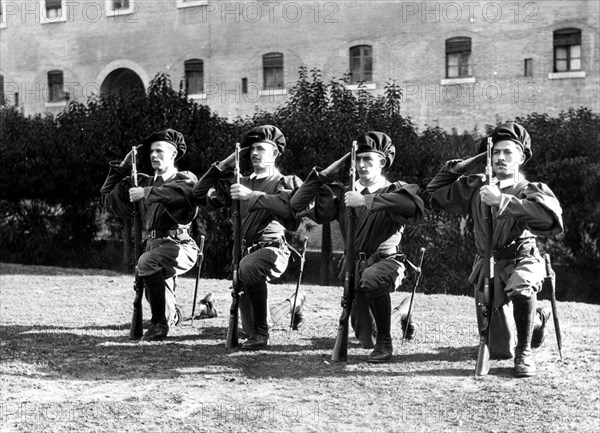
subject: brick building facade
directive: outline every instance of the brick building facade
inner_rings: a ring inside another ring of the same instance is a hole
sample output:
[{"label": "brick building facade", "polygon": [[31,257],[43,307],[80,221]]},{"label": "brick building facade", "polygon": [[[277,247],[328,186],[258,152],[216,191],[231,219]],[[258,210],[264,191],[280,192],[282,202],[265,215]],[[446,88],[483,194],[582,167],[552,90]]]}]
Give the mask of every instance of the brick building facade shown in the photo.
[{"label": "brick building facade", "polygon": [[593,0],[515,2],[511,1],[432,1],[420,2],[356,1],[313,1],[83,0],[1,1],[0,34],[0,87],[7,102],[21,107],[25,114],[63,111],[68,100],[84,101],[92,94],[144,88],[157,72],[169,73],[175,87],[181,82],[195,100],[222,116],[232,118],[251,114],[257,109],[272,110],[287,98],[286,87],[296,81],[300,66],[320,69],[326,81],[350,72],[353,83],[360,81],[375,94],[381,94],[387,81],[394,80],[403,88],[402,115],[411,116],[420,126],[437,123],[444,128],[470,129],[503,119],[535,112],[554,114],[570,107],[586,106],[600,112],[599,3]]}]

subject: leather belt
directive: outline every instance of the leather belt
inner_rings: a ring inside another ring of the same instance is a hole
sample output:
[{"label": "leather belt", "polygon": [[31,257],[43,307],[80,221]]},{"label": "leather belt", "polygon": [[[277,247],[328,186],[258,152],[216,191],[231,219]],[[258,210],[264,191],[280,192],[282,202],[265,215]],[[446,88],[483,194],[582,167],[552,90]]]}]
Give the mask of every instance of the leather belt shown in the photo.
[{"label": "leather belt", "polygon": [[171,230],[152,230],[148,232],[148,238],[151,239],[169,237],[177,237],[184,234],[189,236],[189,229],[185,228],[178,228]]},{"label": "leather belt", "polygon": [[282,249],[287,243],[282,239],[280,240],[269,241],[253,243],[249,248],[248,246],[248,253],[250,253],[262,248],[269,247]]},{"label": "leather belt", "polygon": [[[510,260],[515,259],[521,257],[525,257],[534,255],[537,250],[537,246],[534,240],[527,239],[520,242],[513,242],[510,244],[499,249],[495,249],[493,252],[493,255],[496,260]],[[480,256],[485,257],[485,250],[481,250],[477,252]]]}]

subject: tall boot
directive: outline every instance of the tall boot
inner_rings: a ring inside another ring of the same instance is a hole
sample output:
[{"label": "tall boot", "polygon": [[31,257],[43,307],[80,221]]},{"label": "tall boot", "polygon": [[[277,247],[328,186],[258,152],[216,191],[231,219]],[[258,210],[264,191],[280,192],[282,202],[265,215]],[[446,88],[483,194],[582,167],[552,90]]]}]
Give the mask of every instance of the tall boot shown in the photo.
[{"label": "tall boot", "polygon": [[513,312],[517,335],[517,345],[515,349],[515,362],[514,373],[516,377],[529,377],[535,375],[536,369],[532,354],[531,344],[534,326],[536,310],[535,309],[536,299],[532,297],[518,296],[512,299],[513,305]]},{"label": "tall boot", "polygon": [[144,277],[144,282],[146,287],[146,291],[152,314],[151,322],[151,326],[142,338],[147,341],[155,341],[164,339],[168,335],[169,328],[165,313],[165,282],[164,275],[160,272]]},{"label": "tall boot", "polygon": [[371,349],[375,347],[375,343],[377,332],[377,328],[365,292],[361,290],[356,290],[355,295],[354,302],[351,309],[351,314],[350,321],[356,337],[360,342],[363,349]]},{"label": "tall boot", "polygon": [[392,358],[393,348],[391,334],[391,299],[389,293],[373,298],[368,298],[369,306],[374,317],[377,329],[377,334],[375,348],[369,356],[366,362],[375,363],[383,363],[388,361]]},{"label": "tall boot", "polygon": [[242,344],[242,348],[251,350],[266,347],[268,344],[269,334],[267,314],[268,308],[268,294],[266,281],[265,281],[252,285],[246,284],[245,287],[245,295],[247,295],[252,308],[254,319],[253,328],[251,336]]},{"label": "tall boot", "polygon": [[406,340],[412,340],[416,333],[416,327],[411,317],[409,323],[408,318],[408,312],[410,304],[410,297],[405,297],[398,306],[393,309],[391,315],[391,327],[394,328],[398,322],[401,322],[401,326],[402,336],[406,335]]}]

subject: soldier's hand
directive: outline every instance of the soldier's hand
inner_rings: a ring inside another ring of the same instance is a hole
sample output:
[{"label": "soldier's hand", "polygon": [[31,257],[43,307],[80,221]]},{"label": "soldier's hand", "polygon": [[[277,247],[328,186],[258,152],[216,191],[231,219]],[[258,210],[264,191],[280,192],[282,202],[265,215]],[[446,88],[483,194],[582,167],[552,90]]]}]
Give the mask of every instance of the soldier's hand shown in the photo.
[{"label": "soldier's hand", "polygon": [[480,194],[482,202],[488,206],[499,206],[501,199],[501,193],[499,189],[496,185],[483,185],[480,190]]},{"label": "soldier's hand", "polygon": [[234,168],[235,164],[235,152],[231,153],[226,159],[222,160],[219,164],[219,167],[221,170],[225,170]]},{"label": "soldier's hand", "polygon": [[350,152],[349,152],[342,157],[334,162],[321,172],[322,175],[327,176],[331,176],[339,172],[344,166],[346,161],[350,156]]},{"label": "soldier's hand", "polygon": [[346,206],[354,208],[363,207],[365,206],[365,196],[360,193],[356,191],[349,191],[345,193],[345,202]]},{"label": "soldier's hand", "polygon": [[253,191],[250,189],[238,183],[234,184],[232,184],[231,189],[231,195],[232,199],[237,200],[249,200],[251,196]]},{"label": "soldier's hand", "polygon": [[462,161],[458,161],[457,163],[452,166],[453,170],[460,173],[465,172],[480,165],[486,164],[485,163],[487,155],[485,151],[479,154]]},{"label": "soldier's hand", "polygon": [[[132,166],[133,152],[134,151],[129,151],[123,160],[120,164],[121,167],[129,168]],[[136,145],[136,149],[139,156],[139,153],[143,147],[143,145],[141,144],[137,146]]]},{"label": "soldier's hand", "polygon": [[131,203],[136,202],[142,200],[144,197],[144,188],[142,187],[134,187],[129,189],[129,195]]}]

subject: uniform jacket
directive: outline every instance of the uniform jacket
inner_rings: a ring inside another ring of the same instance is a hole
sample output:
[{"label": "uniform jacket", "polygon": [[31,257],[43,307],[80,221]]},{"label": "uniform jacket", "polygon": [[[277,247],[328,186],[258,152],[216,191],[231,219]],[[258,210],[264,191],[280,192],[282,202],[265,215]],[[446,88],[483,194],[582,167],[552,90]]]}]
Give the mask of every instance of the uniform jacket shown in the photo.
[{"label": "uniform jacket", "polygon": [[[285,176],[276,171],[273,175],[266,177],[245,176],[240,178],[240,184],[254,191],[250,199],[240,201],[242,236],[248,245],[282,239],[286,230],[297,230],[299,223],[290,208],[290,198],[293,189],[298,187],[303,183],[297,176]],[[230,207],[232,203],[230,188],[234,181],[234,172],[230,170],[221,170],[215,162],[193,188],[193,196],[197,204],[213,208]]]},{"label": "uniform jacket", "polygon": [[[169,179],[165,180],[161,186],[153,186],[154,178],[143,174],[138,174],[138,186],[143,187],[145,197],[141,202],[140,211],[141,217],[147,231],[154,230],[170,230],[183,227],[189,228],[197,212],[197,207],[194,202],[192,194],[193,187],[197,179],[192,172],[183,171],[177,173]],[[118,166],[117,162],[112,162],[108,176],[101,190],[102,200],[106,209],[117,216],[125,218],[132,218],[133,205],[129,199],[129,190],[132,186],[130,171]]]},{"label": "uniform jacket", "polygon": [[[365,208],[355,208],[356,227],[355,251],[362,252],[369,256],[376,252],[395,249],[401,241],[402,232],[405,224],[416,224],[422,221],[424,213],[424,205],[422,200],[419,196],[419,186],[398,181],[393,183],[386,182],[385,186],[374,192],[365,195]],[[346,244],[346,207],[344,201],[344,194],[350,189],[341,183],[335,182],[320,173],[317,168],[313,168],[305,182],[294,194],[291,201],[293,210],[301,216],[307,216],[320,224],[335,220],[339,222],[343,240]]]}]

